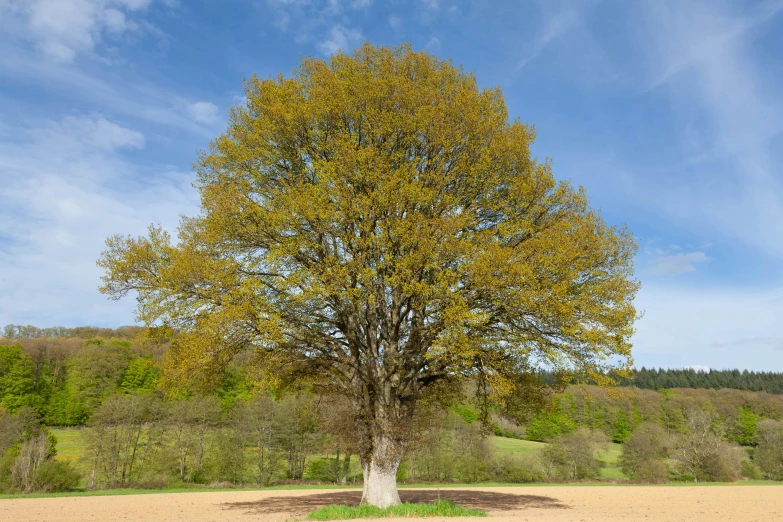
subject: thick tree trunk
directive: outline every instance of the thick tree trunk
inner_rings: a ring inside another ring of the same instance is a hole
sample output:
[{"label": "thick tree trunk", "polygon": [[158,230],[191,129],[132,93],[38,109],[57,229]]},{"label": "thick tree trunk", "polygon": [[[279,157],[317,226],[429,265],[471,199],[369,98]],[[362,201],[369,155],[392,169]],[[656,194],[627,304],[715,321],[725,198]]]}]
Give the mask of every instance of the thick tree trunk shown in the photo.
[{"label": "thick tree trunk", "polygon": [[396,477],[401,460],[401,453],[389,438],[380,437],[375,440],[372,455],[370,461],[362,460],[362,469],[364,481],[362,503],[382,508],[402,504],[397,490]]},{"label": "thick tree trunk", "polygon": [[383,508],[401,504],[400,498],[397,490],[396,479],[397,470],[399,466],[399,461],[396,465],[390,466],[378,466],[370,464],[369,477],[365,477],[365,483],[363,503]]}]

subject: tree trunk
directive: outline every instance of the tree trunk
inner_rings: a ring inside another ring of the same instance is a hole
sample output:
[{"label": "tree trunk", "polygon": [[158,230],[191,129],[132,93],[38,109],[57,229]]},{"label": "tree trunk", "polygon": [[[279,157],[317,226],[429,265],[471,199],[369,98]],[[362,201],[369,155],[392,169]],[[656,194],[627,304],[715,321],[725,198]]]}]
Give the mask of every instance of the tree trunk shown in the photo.
[{"label": "tree trunk", "polygon": [[370,462],[362,461],[362,469],[364,481],[362,503],[382,508],[402,504],[397,490],[396,477],[401,460],[401,452],[390,439],[380,436],[374,441],[373,450]]}]

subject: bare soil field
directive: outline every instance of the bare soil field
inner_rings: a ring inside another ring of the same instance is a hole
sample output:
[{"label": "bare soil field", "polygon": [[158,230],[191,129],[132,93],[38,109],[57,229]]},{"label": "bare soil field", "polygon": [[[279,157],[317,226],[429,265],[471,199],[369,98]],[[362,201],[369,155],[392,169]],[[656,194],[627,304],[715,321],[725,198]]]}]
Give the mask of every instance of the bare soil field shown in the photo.
[{"label": "bare soil field", "polygon": [[[515,521],[574,521],[587,522],[610,521],[752,521],[767,522],[783,520],[783,486],[739,486],[671,487],[640,486],[624,487],[559,487],[507,487],[440,490],[440,495],[462,505],[487,509],[490,519],[498,522]],[[291,521],[322,505],[333,504],[355,504],[359,501],[360,491],[289,490],[285,491],[240,491],[82,497],[61,497],[0,500],[0,521],[29,522],[150,521],[183,522],[253,522]],[[418,502],[434,500],[438,494],[436,490],[409,489],[400,491],[403,501]]]}]

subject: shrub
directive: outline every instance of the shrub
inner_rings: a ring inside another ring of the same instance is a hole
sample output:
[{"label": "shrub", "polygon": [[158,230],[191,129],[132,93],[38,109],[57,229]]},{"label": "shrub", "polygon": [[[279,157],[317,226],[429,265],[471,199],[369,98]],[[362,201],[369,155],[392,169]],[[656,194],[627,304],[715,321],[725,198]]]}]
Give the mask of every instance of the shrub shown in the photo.
[{"label": "shrub", "polygon": [[668,482],[669,473],[668,468],[665,462],[661,460],[648,460],[641,463],[637,469],[633,478],[641,482],[657,484]]},{"label": "shrub", "polygon": [[746,459],[742,461],[741,468],[741,473],[742,477],[753,480],[757,480],[762,478],[762,474],[758,467],[751,461]]},{"label": "shrub", "polygon": [[137,480],[129,485],[130,487],[140,489],[147,489],[151,490],[160,489],[164,489],[168,487],[170,483],[170,479],[165,476],[154,476]]},{"label": "shrub", "polygon": [[455,481],[463,483],[475,483],[487,481],[491,479],[490,462],[491,458],[488,452],[483,453],[477,452],[467,452],[456,456],[454,463]]},{"label": "shrub", "polygon": [[494,460],[492,469],[493,479],[500,482],[515,483],[527,483],[543,481],[544,473],[541,464],[534,454],[530,453],[519,455],[503,455]]},{"label": "shrub", "polygon": [[55,492],[72,491],[77,488],[81,479],[80,473],[68,462],[61,461],[50,459],[42,463],[36,471],[33,482],[34,490],[38,492]]},{"label": "shrub", "polygon": [[667,436],[662,427],[652,423],[643,423],[637,427],[624,444],[618,462],[623,472],[632,479],[647,482],[659,483],[667,481],[668,471],[664,460],[668,455],[668,447]]},{"label": "shrub", "polygon": [[759,443],[754,453],[754,460],[757,466],[770,478],[774,480],[783,480],[783,422],[779,421],[765,420],[759,424],[757,434]]},{"label": "shrub", "polygon": [[717,482],[733,482],[739,480],[742,476],[742,465],[743,461],[747,460],[747,455],[741,447],[725,442],[721,442],[718,446],[716,451],[708,455],[705,459],[697,477],[701,480]]},{"label": "shrub", "polygon": [[339,475],[341,470],[340,463],[334,459],[328,458],[320,458],[308,462],[306,467],[305,478],[311,480],[334,483],[338,481]]},{"label": "shrub", "polygon": [[596,453],[604,451],[607,443],[606,435],[601,432],[582,427],[571,433],[557,437],[546,447],[541,451],[541,461],[547,478],[575,479],[597,478],[602,464],[596,458]]}]

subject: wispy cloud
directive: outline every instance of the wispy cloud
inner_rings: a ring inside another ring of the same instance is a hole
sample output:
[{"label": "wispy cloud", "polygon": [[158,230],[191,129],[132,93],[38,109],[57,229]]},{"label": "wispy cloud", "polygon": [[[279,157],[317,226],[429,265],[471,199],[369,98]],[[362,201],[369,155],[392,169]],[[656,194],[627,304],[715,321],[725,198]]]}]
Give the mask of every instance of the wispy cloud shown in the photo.
[{"label": "wispy cloud", "polygon": [[211,124],[218,121],[218,107],[213,103],[205,101],[200,101],[187,105],[187,112],[194,120],[200,123]]},{"label": "wispy cloud", "polygon": [[0,28],[20,39],[31,41],[43,54],[56,61],[71,62],[80,54],[93,52],[97,44],[107,38],[116,38],[126,33],[143,31],[146,26],[137,22],[135,18],[149,6],[152,0],[8,0],[0,3]]},{"label": "wispy cloud", "polygon": [[116,233],[141,234],[150,222],[160,223],[170,229],[177,225],[179,212],[194,214],[197,196],[190,185],[192,175],[167,166],[129,161],[127,153],[145,147],[146,139],[140,132],[120,125],[97,114],[87,114],[13,128],[0,127],[0,169],[4,181],[0,188],[0,197],[5,203],[0,208],[0,296],[0,323],[77,324],[89,321],[108,325],[125,324],[131,319],[132,303],[109,303],[97,291],[100,271],[94,266],[106,236]]},{"label": "wispy cloud", "polygon": [[388,19],[389,24],[394,30],[398,30],[402,28],[403,24],[402,20],[399,16],[395,15],[391,15]]},{"label": "wispy cloud", "polygon": [[0,41],[0,78],[4,77],[6,81],[24,86],[29,85],[55,96],[63,103],[76,102],[81,105],[86,104],[94,109],[113,113],[163,126],[177,128],[206,139],[214,137],[214,129],[195,119],[186,108],[196,101],[183,99],[183,95],[154,85],[104,80],[99,74],[85,72],[76,64],[56,63],[39,60],[33,52],[22,47]]},{"label": "wispy cloud", "polygon": [[521,59],[517,65],[517,71],[522,69],[531,61],[537,57],[555,40],[559,38],[579,23],[580,19],[580,14],[576,5],[572,4],[568,5],[561,5],[560,9],[550,15],[544,15],[545,19],[544,25],[541,31],[533,42],[529,49],[525,50],[525,56]]},{"label": "wispy cloud", "polygon": [[[267,0],[266,5],[274,14],[276,27],[284,32],[293,30],[296,42],[300,44],[314,43],[319,52],[328,56],[340,50],[348,53],[362,38],[361,30],[351,26],[351,15],[367,10],[373,5],[373,0]],[[392,15],[388,22],[393,26],[400,20]]]},{"label": "wispy cloud", "polygon": [[752,52],[749,39],[763,33],[767,23],[783,12],[783,2],[768,2],[752,7],[719,2],[649,0],[640,19],[645,21],[646,31],[639,30],[640,42],[647,53],[649,83],[644,89],[654,89],[670,99],[679,128],[686,129],[680,136],[683,152],[695,157],[695,163],[684,164],[693,175],[670,187],[651,180],[640,180],[639,186],[646,199],[654,202],[679,219],[692,225],[713,230],[768,254],[783,258],[783,242],[769,239],[783,236],[783,185],[778,175],[783,159],[769,141],[783,129],[780,123],[783,113],[779,95],[773,93],[775,86],[764,79],[758,53]]},{"label": "wispy cloud", "polygon": [[339,51],[349,52],[357,45],[361,42],[361,32],[357,30],[345,27],[343,25],[337,24],[331,28],[327,38],[322,41],[318,44],[318,49],[324,54],[328,56],[334,54]]},{"label": "wispy cloud", "polygon": [[645,272],[654,275],[676,275],[693,271],[696,264],[707,262],[709,259],[705,253],[697,251],[697,252],[680,253],[671,255],[660,255],[654,260],[652,264],[645,269]]}]

